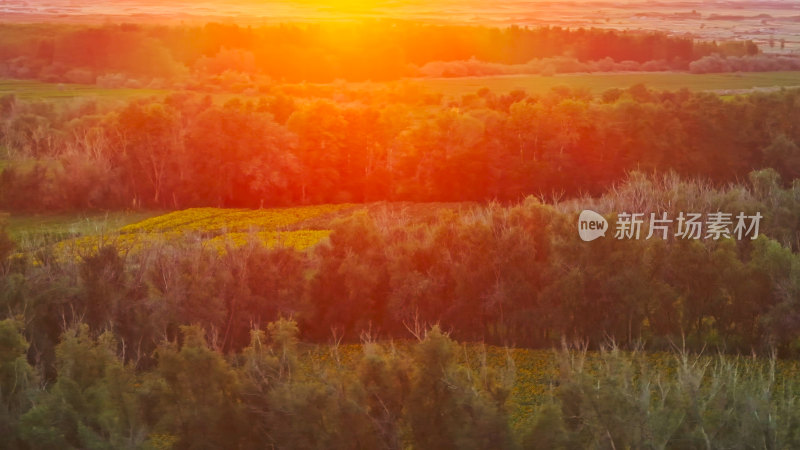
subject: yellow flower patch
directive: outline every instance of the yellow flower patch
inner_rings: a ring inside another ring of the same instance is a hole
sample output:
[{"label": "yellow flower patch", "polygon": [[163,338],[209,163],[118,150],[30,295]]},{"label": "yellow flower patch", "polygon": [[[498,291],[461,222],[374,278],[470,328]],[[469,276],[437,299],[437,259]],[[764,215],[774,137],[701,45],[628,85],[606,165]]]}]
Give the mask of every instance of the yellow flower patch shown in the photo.
[{"label": "yellow flower patch", "polygon": [[237,211],[244,211],[242,210],[230,210],[214,208],[193,208],[185,210],[176,211],[122,227],[119,231],[121,233],[147,233],[171,231],[201,221],[223,214],[228,214]]},{"label": "yellow flower patch", "polygon": [[241,209],[195,208],[169,213],[119,228],[118,234],[84,236],[59,242],[52,247],[54,255],[59,258],[73,258],[94,253],[103,246],[114,245],[123,252],[136,253],[144,249],[159,245],[173,245],[179,242],[198,243],[222,253],[229,247],[240,247],[254,240],[270,248],[282,246],[302,251],[312,247],[328,237],[332,230],[283,230],[288,226],[351,207],[352,205],[341,204],[259,210]]},{"label": "yellow flower patch", "polygon": [[265,210],[202,208],[194,208],[170,213],[123,227],[119,231],[123,233],[156,233],[174,231],[193,231],[205,233],[223,232],[242,233],[253,230],[260,231],[276,231],[291,225],[326,214],[338,211],[353,206],[345,204],[337,205],[322,205],[302,207],[269,209]]},{"label": "yellow flower patch", "polygon": [[299,250],[304,250],[314,246],[329,236],[332,230],[301,230],[297,231],[271,232],[247,233],[229,233],[206,240],[204,244],[211,248],[215,248],[221,251],[229,246],[240,247],[245,245],[255,238],[269,248],[273,248],[277,246],[289,247]]}]

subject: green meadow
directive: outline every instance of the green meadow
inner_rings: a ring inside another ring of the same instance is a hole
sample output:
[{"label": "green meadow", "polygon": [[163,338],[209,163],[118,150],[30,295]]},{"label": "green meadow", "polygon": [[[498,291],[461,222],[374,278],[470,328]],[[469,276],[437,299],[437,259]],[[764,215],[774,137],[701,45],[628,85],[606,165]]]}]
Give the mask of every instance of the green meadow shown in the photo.
[{"label": "green meadow", "polygon": [[50,83],[28,80],[14,80],[6,79],[0,81],[0,96],[10,94],[24,100],[58,100],[80,98],[116,99],[125,100],[137,97],[144,97],[163,94],[165,91],[150,89],[116,88],[105,88],[89,85],[58,83]]},{"label": "green meadow", "polygon": [[[501,94],[520,89],[532,94],[543,94],[555,87],[564,86],[576,89],[585,89],[595,95],[614,88],[626,88],[641,83],[654,90],[678,90],[684,88],[694,91],[714,91],[726,94],[749,90],[800,86],[800,72],[759,72],[741,73],[695,74],[680,72],[651,72],[646,73],[561,74],[552,76],[528,75],[417,79],[411,80],[435,92],[439,92],[449,97],[458,97],[475,92],[484,87]],[[101,88],[96,86],[7,79],[0,81],[0,96],[10,94],[25,100],[60,100],[80,98],[114,99],[125,100],[141,97],[164,95],[170,90],[124,88]],[[222,102],[238,95],[225,94],[214,94],[215,100]],[[351,83],[356,86],[362,83]]]},{"label": "green meadow", "polygon": [[658,73],[565,74],[550,76],[526,75],[426,79],[419,81],[431,90],[440,92],[447,96],[459,96],[475,92],[484,87],[496,93],[505,93],[518,89],[534,94],[544,93],[558,86],[567,86],[571,88],[588,89],[593,95],[615,88],[626,88],[640,83],[656,90],[678,90],[684,88],[694,91],[725,91],[748,90],[756,88],[767,88],[800,86],[800,72],[759,72],[741,73],[695,74],[679,72],[656,72]]},{"label": "green meadow", "polygon": [[161,214],[161,212],[153,211],[117,211],[113,212],[95,212],[51,214],[0,214],[0,225],[5,225],[6,230],[13,239],[18,240],[40,236],[59,236],[63,237],[89,235],[115,231],[119,228]]}]

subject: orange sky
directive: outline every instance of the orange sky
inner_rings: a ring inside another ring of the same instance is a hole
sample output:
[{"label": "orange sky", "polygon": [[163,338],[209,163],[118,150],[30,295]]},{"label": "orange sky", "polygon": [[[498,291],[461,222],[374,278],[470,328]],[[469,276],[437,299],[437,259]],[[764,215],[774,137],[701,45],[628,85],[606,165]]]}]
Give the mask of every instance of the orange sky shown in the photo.
[{"label": "orange sky", "polygon": [[[1,0],[0,5],[0,20],[8,22],[57,22],[88,23],[124,22],[201,24],[209,22],[232,22],[248,25],[295,22],[342,21],[370,19],[394,19],[433,23],[476,24],[494,26],[516,25],[537,27],[546,26],[649,30],[678,34],[689,34],[702,39],[726,40],[733,39],[763,39],[764,30],[773,30],[775,38],[784,38],[793,45],[800,33],[800,22],[794,20],[799,13],[796,2],[790,0],[762,2],[735,0],[712,2],[705,0],[575,0],[564,1],[544,0],[227,0],[113,0],[101,2],[94,0]],[[719,20],[726,17],[739,17],[732,20]]]}]

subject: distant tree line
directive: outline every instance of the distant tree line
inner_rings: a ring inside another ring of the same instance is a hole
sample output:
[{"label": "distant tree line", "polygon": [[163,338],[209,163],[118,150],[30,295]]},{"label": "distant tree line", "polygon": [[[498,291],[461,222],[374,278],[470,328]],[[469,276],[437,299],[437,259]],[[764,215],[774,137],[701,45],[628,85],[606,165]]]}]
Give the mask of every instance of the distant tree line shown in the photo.
[{"label": "distant tree line", "polygon": [[708,55],[739,56],[758,54],[758,47],[750,41],[715,43],[668,35],[658,32],[619,31],[596,29],[568,29],[557,27],[525,28],[517,27],[499,28],[468,26],[439,26],[398,22],[377,21],[358,24],[289,24],[253,27],[211,23],[204,26],[151,26],[132,24],[92,26],[3,24],[0,28],[0,76],[33,79],[51,82],[93,83],[120,75],[130,87],[174,85],[175,81],[191,83],[186,75],[218,75],[226,71],[263,75],[275,80],[325,82],[341,79],[354,81],[395,79],[417,75],[417,68],[433,62],[477,59],[486,63],[521,64],[537,59],[568,56],[583,62],[610,59],[617,62],[643,63],[657,61],[676,69],[686,69],[691,62]]},{"label": "distant tree line", "polygon": [[571,197],[585,193],[598,195],[631,170],[666,172],[707,179],[719,185],[744,179],[750,171],[773,166],[787,183],[800,176],[800,131],[793,120],[800,112],[800,90],[758,93],[727,99],[709,93],[654,92],[640,85],[593,96],[586,91],[557,88],[544,95],[528,95],[521,90],[499,95],[485,89],[452,101],[416,89],[412,83],[391,86],[331,90],[324,87],[284,87],[256,97],[238,96],[224,103],[207,96],[179,93],[161,99],[135,100],[122,107],[103,106],[97,102],[57,103],[19,101],[11,95],[0,99],[0,149],[5,155],[0,182],[0,209],[38,211],[135,208],[182,208],[194,206],[254,207],[280,205],[407,200],[416,201],[517,201],[529,195]]},{"label": "distant tree line", "polygon": [[718,54],[706,56],[690,63],[689,67],[689,71],[696,74],[709,73],[742,72],[792,71],[800,70],[800,58],[792,56],[759,55],[751,56],[732,56],[724,57]]}]

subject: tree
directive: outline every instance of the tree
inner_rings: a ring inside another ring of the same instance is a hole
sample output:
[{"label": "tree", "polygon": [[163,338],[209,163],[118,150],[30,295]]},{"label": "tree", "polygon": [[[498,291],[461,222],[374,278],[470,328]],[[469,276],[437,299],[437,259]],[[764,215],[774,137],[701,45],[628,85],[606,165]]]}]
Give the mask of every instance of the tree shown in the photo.
[{"label": "tree", "polygon": [[42,393],[35,407],[22,416],[20,429],[23,440],[33,448],[135,448],[143,443],[147,435],[147,428],[141,415],[139,396],[136,390],[138,380],[130,368],[124,366],[115,353],[116,343],[110,333],[105,333],[96,340],[92,339],[87,325],[81,324],[66,331],[56,349],[58,378],[50,391]]},{"label": "tree", "polygon": [[126,169],[126,177],[136,199],[147,202],[155,206],[160,206],[164,204],[163,194],[169,190],[169,183],[174,180],[173,174],[180,173],[176,165],[179,161],[178,155],[182,152],[178,113],[173,109],[158,103],[143,104],[139,103],[132,103],[121,111],[114,121],[113,140],[120,150],[118,163]]},{"label": "tree", "polygon": [[93,329],[113,329],[117,326],[129,326],[128,319],[123,312],[131,306],[126,303],[127,286],[124,259],[113,246],[102,246],[96,253],[84,257],[80,265],[80,275],[85,294],[85,302],[79,314],[85,316],[85,320],[88,326]]},{"label": "tree", "polygon": [[765,164],[777,170],[783,179],[789,181],[800,177],[800,149],[794,141],[786,135],[782,133],[773,137],[769,145],[763,149],[764,160]]},{"label": "tree", "polygon": [[342,172],[347,166],[347,150],[341,130],[347,129],[348,124],[340,108],[334,103],[327,101],[316,101],[294,112],[287,122],[287,126],[298,138],[297,156],[301,166],[299,177],[299,200],[301,204],[339,201],[344,192],[341,188],[343,179]]},{"label": "tree", "polygon": [[36,382],[36,378],[33,367],[28,363],[26,356],[28,349],[28,343],[22,334],[22,324],[12,319],[0,320],[0,432],[4,437],[5,444],[12,448],[20,448],[18,424],[20,416],[26,412],[32,405],[30,397]]},{"label": "tree", "polygon": [[274,122],[269,113],[251,111],[248,107],[234,102],[222,108],[211,108],[200,114],[187,132],[185,140],[186,158],[183,169],[190,175],[184,178],[180,196],[191,204],[212,204],[216,206],[249,206],[253,207],[286,203],[290,201],[291,181],[298,170],[298,161],[294,154],[294,139],[284,127]]},{"label": "tree", "polygon": [[415,347],[413,357],[415,370],[406,406],[406,415],[414,444],[422,448],[453,449],[457,448],[494,449],[510,448],[512,444],[504,403],[509,389],[490,386],[486,389],[477,389],[474,384],[473,374],[465,367],[460,367],[456,362],[456,344],[435,325]]},{"label": "tree", "polygon": [[180,347],[175,342],[165,343],[157,349],[158,366],[148,379],[149,391],[149,401],[153,408],[151,417],[155,420],[154,432],[175,435],[178,448],[195,449],[211,449],[235,446],[247,434],[241,401],[241,387],[235,371],[230,367],[221,354],[209,348],[204,337],[205,332],[198,326],[182,326],[181,330],[183,343]]}]

